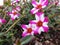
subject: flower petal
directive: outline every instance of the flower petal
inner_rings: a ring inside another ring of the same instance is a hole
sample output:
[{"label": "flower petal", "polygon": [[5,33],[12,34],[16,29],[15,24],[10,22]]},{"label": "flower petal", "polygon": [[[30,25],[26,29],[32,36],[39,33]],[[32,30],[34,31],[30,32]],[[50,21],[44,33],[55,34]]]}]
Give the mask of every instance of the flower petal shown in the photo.
[{"label": "flower petal", "polygon": [[50,28],[43,26],[44,32],[48,32],[48,29]]},{"label": "flower petal", "polygon": [[48,22],[45,22],[44,21],[43,26],[48,27],[48,24],[47,26]]},{"label": "flower petal", "polygon": [[27,33],[25,30],[22,34],[23,38],[24,37],[28,34]]},{"label": "flower petal", "polygon": [[37,5],[39,3],[34,0],[33,2],[32,0],[32,4],[35,8]]},{"label": "flower petal", "polygon": [[33,8],[30,12],[32,13],[30,14],[34,14],[37,13],[39,9]]},{"label": "flower petal", "polygon": [[42,4],[43,0],[39,0],[39,4]]},{"label": "flower petal", "polygon": [[45,17],[44,20],[44,22],[49,22],[49,21],[48,17]]},{"label": "flower petal", "polygon": [[47,5],[43,5],[42,8],[45,8],[46,6]]},{"label": "flower petal", "polygon": [[46,5],[47,7],[48,1],[49,0],[44,0],[42,4],[42,5]]},{"label": "flower petal", "polygon": [[27,30],[27,25],[23,25],[25,24],[22,25],[20,26],[24,29],[22,30]]},{"label": "flower petal", "polygon": [[32,24],[36,24],[37,20],[30,20],[29,23]]},{"label": "flower petal", "polygon": [[40,27],[38,31],[39,34],[41,34],[41,32],[45,32],[44,31],[43,27]]}]

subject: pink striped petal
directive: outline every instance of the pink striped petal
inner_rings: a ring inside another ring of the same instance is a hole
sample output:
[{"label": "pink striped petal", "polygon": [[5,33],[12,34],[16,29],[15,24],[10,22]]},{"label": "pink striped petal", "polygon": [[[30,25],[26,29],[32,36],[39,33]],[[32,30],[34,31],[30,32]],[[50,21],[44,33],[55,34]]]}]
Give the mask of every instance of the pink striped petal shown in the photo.
[{"label": "pink striped petal", "polygon": [[33,8],[30,12],[32,13],[30,14],[34,14],[37,13],[39,9]]},{"label": "pink striped petal", "polygon": [[38,32],[39,28],[37,27],[34,32],[34,34],[38,34]]},{"label": "pink striped petal", "polygon": [[18,11],[22,10],[20,8],[22,7],[18,6],[16,8],[17,12]]},{"label": "pink striped petal", "polygon": [[32,20],[28,22],[31,24],[36,24],[37,21],[36,20]]},{"label": "pink striped petal", "polygon": [[48,17],[45,17],[44,22],[49,22],[49,21]]},{"label": "pink striped petal", "polygon": [[25,30],[27,29],[27,26],[23,24],[23,25],[20,26]]},{"label": "pink striped petal", "polygon": [[50,28],[46,27],[43,26],[44,32],[48,32],[48,29]]},{"label": "pink striped petal", "polygon": [[27,36],[27,32],[23,32],[22,37],[23,37]]},{"label": "pink striped petal", "polygon": [[38,3],[39,2],[37,2],[34,0],[32,2],[32,4],[35,8],[36,7]]},{"label": "pink striped petal", "polygon": [[43,4],[41,3],[45,0],[39,0],[39,4]]},{"label": "pink striped petal", "polygon": [[48,0],[44,0],[42,4],[43,6],[46,5],[47,7],[48,3]]}]

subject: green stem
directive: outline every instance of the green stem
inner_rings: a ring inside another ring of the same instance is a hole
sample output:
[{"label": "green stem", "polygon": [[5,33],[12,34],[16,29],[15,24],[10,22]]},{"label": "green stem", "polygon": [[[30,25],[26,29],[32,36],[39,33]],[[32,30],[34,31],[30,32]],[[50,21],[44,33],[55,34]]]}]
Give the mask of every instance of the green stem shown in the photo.
[{"label": "green stem", "polygon": [[26,15],[23,16],[14,22],[14,24],[9,27],[9,29],[4,33],[6,33],[12,29],[10,28],[12,28],[19,22],[21,18],[25,16]]},{"label": "green stem", "polygon": [[6,24],[2,30],[3,31],[8,25],[10,23],[11,19],[10,19],[7,24]]}]

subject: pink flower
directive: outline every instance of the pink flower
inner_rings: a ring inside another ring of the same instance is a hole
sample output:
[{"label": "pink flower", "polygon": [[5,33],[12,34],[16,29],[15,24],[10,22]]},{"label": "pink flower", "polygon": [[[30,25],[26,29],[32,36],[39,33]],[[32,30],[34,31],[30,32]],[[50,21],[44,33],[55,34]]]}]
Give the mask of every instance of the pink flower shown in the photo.
[{"label": "pink flower", "polygon": [[6,23],[6,20],[1,18],[0,19],[0,23],[2,24]]},{"label": "pink flower", "polygon": [[32,26],[33,27],[34,27],[38,34],[39,33],[40,34],[42,32],[47,32],[48,30],[49,29],[47,23],[48,25],[48,17],[44,17],[44,13],[40,12],[41,13],[36,13],[35,18],[37,19],[35,20],[31,20],[30,23]]},{"label": "pink flower", "polygon": [[16,20],[14,19],[19,18],[20,14],[15,10],[12,10],[12,12],[8,12],[8,15],[10,15],[12,20]]},{"label": "pink flower", "polygon": [[59,1],[60,0],[50,0],[50,2],[49,3],[54,5],[58,5]]},{"label": "pink flower", "polygon": [[27,25],[21,25],[21,27],[22,27],[24,31],[22,35],[24,37],[28,35],[34,35],[34,29],[33,29],[31,24]]},{"label": "pink flower", "polygon": [[15,5],[14,4],[19,2],[21,0],[11,0],[11,5]]},{"label": "pink flower", "polygon": [[36,13],[43,8],[45,8],[47,6],[48,2],[48,0],[39,0],[39,3],[34,0],[32,2],[32,4],[34,7],[31,11],[32,14],[35,14]]}]

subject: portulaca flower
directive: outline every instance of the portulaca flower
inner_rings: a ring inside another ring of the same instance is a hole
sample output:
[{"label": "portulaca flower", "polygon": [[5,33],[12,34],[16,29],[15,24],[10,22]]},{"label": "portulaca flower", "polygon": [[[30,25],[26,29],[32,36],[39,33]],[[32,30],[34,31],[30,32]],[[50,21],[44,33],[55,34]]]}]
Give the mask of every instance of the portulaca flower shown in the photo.
[{"label": "portulaca flower", "polygon": [[48,17],[44,17],[44,13],[40,12],[36,13],[35,16],[36,20],[31,20],[30,22],[32,26],[33,28],[34,26],[34,28],[37,32],[38,33],[40,34],[42,32],[48,32],[48,28],[49,30],[47,23],[48,25]]},{"label": "portulaca flower", "polygon": [[31,24],[27,25],[21,25],[22,29],[24,30],[22,36],[24,37],[28,35],[34,35],[35,30],[33,29]]},{"label": "portulaca flower", "polygon": [[34,7],[31,11],[32,14],[35,14],[36,13],[43,8],[45,8],[47,6],[48,2],[48,0],[39,0],[39,2],[37,2],[34,0],[32,2],[32,4]]},{"label": "portulaca flower", "polygon": [[0,24],[2,24],[6,23],[6,20],[1,18],[0,19]]},{"label": "portulaca flower", "polygon": [[19,18],[20,14],[15,10],[12,10],[12,12],[8,12],[8,15],[10,15],[12,20],[16,20],[14,19]]}]

